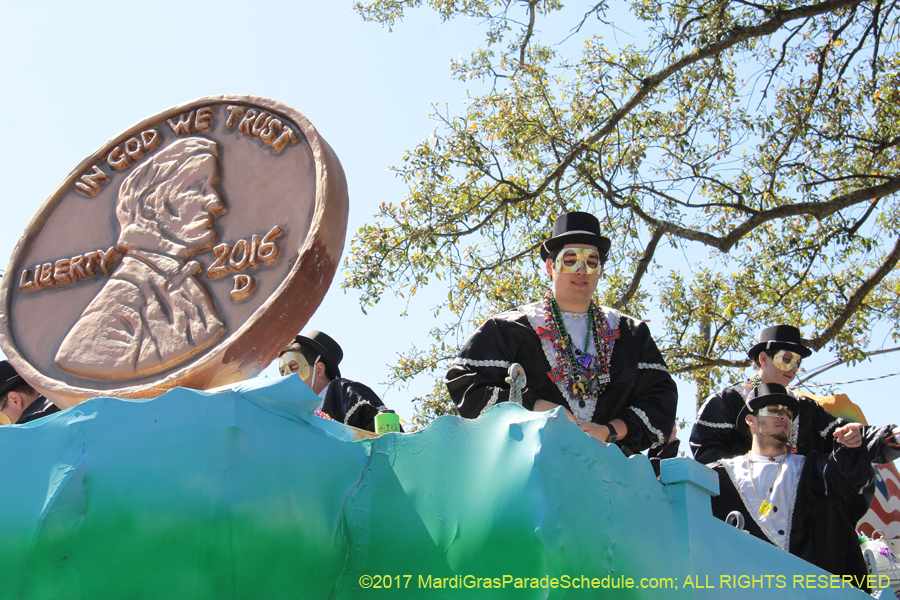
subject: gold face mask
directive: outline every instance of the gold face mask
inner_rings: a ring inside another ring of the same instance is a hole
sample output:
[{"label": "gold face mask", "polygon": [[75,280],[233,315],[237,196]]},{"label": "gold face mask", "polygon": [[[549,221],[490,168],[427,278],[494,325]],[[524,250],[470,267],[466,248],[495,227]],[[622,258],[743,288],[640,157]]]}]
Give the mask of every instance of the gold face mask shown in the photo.
[{"label": "gold face mask", "polygon": [[782,349],[777,352],[773,358],[774,365],[779,369],[783,371],[789,371],[794,368],[798,368],[798,370],[802,360],[799,354]]},{"label": "gold face mask", "polygon": [[306,358],[300,352],[288,352],[279,357],[279,370],[281,375],[284,376],[294,373],[298,374],[302,380],[308,379],[310,374],[311,368]]},{"label": "gold face mask", "polygon": [[781,405],[772,405],[759,408],[758,413],[760,416],[779,417],[783,415],[787,416],[788,420],[792,420],[792,412],[787,406]]},{"label": "gold face mask", "polygon": [[597,250],[586,248],[564,248],[559,254],[555,260],[553,270],[558,273],[575,273],[579,268],[583,268],[586,274],[599,274],[601,266],[600,256]]}]

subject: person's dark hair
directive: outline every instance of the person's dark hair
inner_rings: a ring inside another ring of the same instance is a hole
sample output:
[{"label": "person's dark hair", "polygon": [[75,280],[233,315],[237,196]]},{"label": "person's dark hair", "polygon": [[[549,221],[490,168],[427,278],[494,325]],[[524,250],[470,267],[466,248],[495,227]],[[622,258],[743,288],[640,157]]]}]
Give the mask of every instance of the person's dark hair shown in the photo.
[{"label": "person's dark hair", "polygon": [[17,392],[21,395],[26,396],[34,395],[36,391],[29,383],[23,383],[11,389],[5,394],[0,399],[0,410],[6,407],[5,406],[8,401],[9,393],[13,392]]},{"label": "person's dark hair", "polygon": [[298,342],[292,342],[282,350],[279,354],[279,358],[285,354],[289,352],[298,352],[302,354],[303,348]]},{"label": "person's dark hair", "polygon": [[[548,258],[551,262],[555,262],[560,252],[561,252],[566,248],[558,248],[553,250],[549,253]],[[600,253],[600,265],[605,267],[605,263],[606,263],[608,256]]]},{"label": "person's dark hair", "polygon": [[759,360],[759,357],[764,351],[757,354],[751,359],[752,365],[756,370],[762,369],[761,368],[761,364]]},{"label": "person's dark hair", "polygon": [[[312,349],[297,342],[292,342],[279,353],[279,357],[288,352],[297,352],[304,356],[309,364],[312,365],[319,355]],[[320,360],[325,367],[325,375],[328,380],[332,380],[336,378],[336,374],[332,370],[325,362]]]},{"label": "person's dark hair", "polygon": [[756,370],[761,369],[761,364],[759,360],[759,356],[764,353],[768,356],[771,361],[774,357],[781,348],[772,347],[769,351],[762,350],[758,353],[751,359],[752,365]]}]

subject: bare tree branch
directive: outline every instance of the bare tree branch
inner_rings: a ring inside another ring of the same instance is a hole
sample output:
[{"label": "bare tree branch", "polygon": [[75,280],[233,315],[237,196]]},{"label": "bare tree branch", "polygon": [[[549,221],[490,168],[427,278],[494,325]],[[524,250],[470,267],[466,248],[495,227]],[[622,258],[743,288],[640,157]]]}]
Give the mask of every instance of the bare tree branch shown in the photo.
[{"label": "bare tree branch", "polygon": [[828,328],[818,337],[808,341],[807,345],[814,350],[821,349],[838,334],[849,318],[853,315],[870,292],[895,268],[900,258],[900,237],[894,247],[880,267],[858,287],[848,300],[845,307]]},{"label": "bare tree branch", "polygon": [[640,287],[641,280],[648,269],[651,263],[657,247],[664,234],[663,230],[658,230],[653,233],[641,258],[637,263],[635,273],[629,286],[619,299],[614,302],[612,307],[616,309],[620,309],[628,303]]}]

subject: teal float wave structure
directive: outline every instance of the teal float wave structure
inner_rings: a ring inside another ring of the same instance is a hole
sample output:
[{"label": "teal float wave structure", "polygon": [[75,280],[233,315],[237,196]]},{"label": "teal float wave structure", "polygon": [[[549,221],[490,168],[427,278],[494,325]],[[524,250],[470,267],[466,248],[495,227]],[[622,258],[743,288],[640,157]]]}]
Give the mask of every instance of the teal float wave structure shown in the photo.
[{"label": "teal float wave structure", "polygon": [[851,587],[820,587],[829,581],[824,571],[712,518],[709,499],[718,484],[711,471],[687,458],[664,462],[661,484],[645,456],[626,458],[617,448],[595,441],[558,413],[532,413],[512,404],[497,405],[476,421],[442,416],[422,431],[356,441],[349,429],[311,414],[317,400],[297,377],[250,380],[227,392],[207,393],[178,388],[152,400],[94,399],[29,425],[0,427],[0,524],[0,600],[220,600],[453,598],[636,598],[864,598]]}]

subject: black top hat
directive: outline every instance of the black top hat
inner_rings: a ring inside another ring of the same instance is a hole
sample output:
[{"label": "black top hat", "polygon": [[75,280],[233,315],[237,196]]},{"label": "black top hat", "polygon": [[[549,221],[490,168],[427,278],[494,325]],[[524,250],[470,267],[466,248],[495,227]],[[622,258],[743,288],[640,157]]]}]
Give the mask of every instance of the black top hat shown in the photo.
[{"label": "black top hat", "polygon": [[4,397],[9,391],[26,382],[22,378],[8,361],[0,361],[0,397]]},{"label": "black top hat", "polygon": [[748,350],[748,355],[752,361],[756,359],[760,352],[764,351],[775,350],[775,351],[783,349],[795,352],[803,358],[809,357],[813,351],[802,345],[800,332],[797,328],[787,325],[775,325],[777,326],[767,327],[761,331],[758,338],[758,343]]},{"label": "black top hat", "polygon": [[296,336],[295,342],[310,348],[320,355],[320,359],[335,377],[342,377],[338,366],[343,357],[342,349],[338,343],[325,333],[315,330]]},{"label": "black top hat", "polygon": [[799,408],[799,400],[788,393],[786,388],[780,384],[770,383],[761,383],[751,391],[749,395],[745,398],[745,403],[739,412],[736,423],[737,428],[746,432],[747,426],[744,417],[749,414],[762,407],[772,405],[784,405],[790,409],[794,417],[798,414]]},{"label": "black top hat", "polygon": [[542,260],[546,260],[551,252],[568,244],[587,244],[595,246],[602,257],[606,257],[611,244],[610,240],[600,234],[599,220],[593,214],[582,212],[569,212],[561,215],[555,220],[552,237],[542,244],[540,254]]}]

